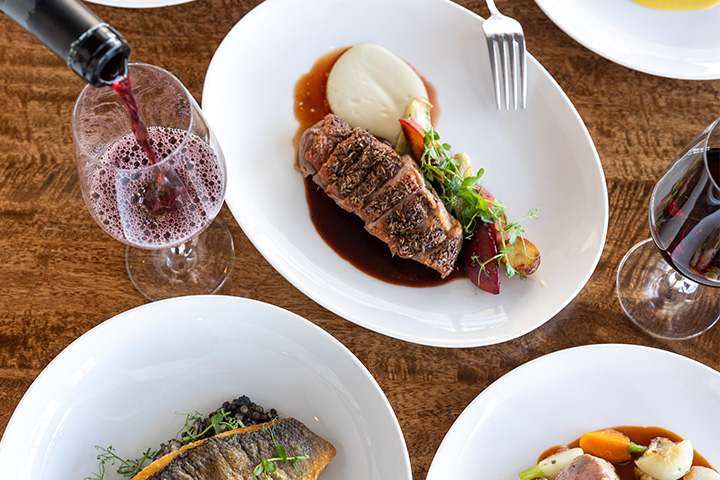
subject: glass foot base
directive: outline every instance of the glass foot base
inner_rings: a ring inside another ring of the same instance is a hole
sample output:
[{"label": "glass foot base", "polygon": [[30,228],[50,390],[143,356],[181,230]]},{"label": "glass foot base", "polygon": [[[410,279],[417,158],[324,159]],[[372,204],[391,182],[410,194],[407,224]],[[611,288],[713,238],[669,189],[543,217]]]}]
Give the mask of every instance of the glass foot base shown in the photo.
[{"label": "glass foot base", "polygon": [[197,295],[213,293],[221,287],[229,275],[234,259],[234,248],[232,236],[223,222],[217,217],[210,226],[198,236],[186,243],[172,248],[156,250],[145,250],[127,246],[126,251],[126,267],[131,280],[138,291],[151,300],[156,300],[187,295]]},{"label": "glass foot base", "polygon": [[619,301],[627,316],[642,330],[655,337],[667,339],[686,339],[694,337],[708,330],[720,319],[720,289],[702,285],[688,279],[677,272],[666,262],[652,240],[648,239],[634,246],[624,257],[618,270],[616,284]]}]

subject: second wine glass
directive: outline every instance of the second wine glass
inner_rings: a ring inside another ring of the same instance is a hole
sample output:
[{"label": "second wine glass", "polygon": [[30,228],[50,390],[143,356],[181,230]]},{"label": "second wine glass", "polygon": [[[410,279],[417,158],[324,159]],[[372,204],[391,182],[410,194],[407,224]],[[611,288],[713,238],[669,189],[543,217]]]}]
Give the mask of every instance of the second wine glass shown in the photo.
[{"label": "second wine glass", "polygon": [[617,292],[622,307],[630,319],[644,331],[656,337],[668,339],[686,339],[699,335],[713,326],[720,317],[720,118],[693,140],[674,160],[654,187],[650,200],[649,219],[651,238],[634,246],[623,258],[617,274]]},{"label": "second wine glass", "polygon": [[226,168],[222,152],[198,105],[179,80],[163,69],[151,65],[130,64],[129,73],[119,88],[87,86],[80,94],[73,113],[73,126],[77,165],[83,197],[94,219],[107,233],[126,244],[126,264],[129,275],[137,289],[151,300],[190,294],[212,293],[222,285],[230,271],[234,255],[232,238],[226,227],[218,221],[213,222],[223,203],[226,185]]}]

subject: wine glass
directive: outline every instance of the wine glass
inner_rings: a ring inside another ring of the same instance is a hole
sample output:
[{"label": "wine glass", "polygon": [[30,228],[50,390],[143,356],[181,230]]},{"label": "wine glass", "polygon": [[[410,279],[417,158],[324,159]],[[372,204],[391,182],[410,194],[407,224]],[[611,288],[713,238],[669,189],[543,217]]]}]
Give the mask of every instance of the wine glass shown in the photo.
[{"label": "wine glass", "polygon": [[214,220],[223,203],[226,186],[226,168],[222,152],[198,105],[180,81],[168,72],[158,67],[144,64],[130,64],[126,75],[119,77],[112,87],[85,87],[77,99],[72,118],[76,161],[84,200],[94,219],[109,234],[126,245],[126,264],[128,273],[136,288],[149,299],[154,300],[182,295],[212,293],[222,285],[229,274],[234,256],[232,236],[222,222]]},{"label": "wine glass", "polygon": [[687,339],[705,332],[720,319],[720,226],[720,118],[693,140],[670,165],[655,186],[650,199],[649,218],[651,238],[637,244],[626,254],[619,267],[616,284],[619,300],[626,314],[639,328],[656,337],[668,339]]}]

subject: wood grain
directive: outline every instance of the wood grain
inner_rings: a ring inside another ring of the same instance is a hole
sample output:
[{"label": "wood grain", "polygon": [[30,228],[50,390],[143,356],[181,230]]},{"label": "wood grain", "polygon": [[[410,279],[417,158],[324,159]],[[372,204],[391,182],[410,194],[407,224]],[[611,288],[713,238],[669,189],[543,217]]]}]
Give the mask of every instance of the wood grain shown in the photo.
[{"label": "wood grain", "polygon": [[[600,343],[624,343],[653,346],[692,358],[720,370],[720,327],[716,327],[700,337],[682,342],[660,341],[639,332],[624,315],[615,297],[614,280],[619,261],[631,246],[647,236],[646,209],[652,186],[671,158],[720,113],[720,81],[682,81],[646,75],[612,63],[582,47],[556,27],[531,0],[516,0],[501,7],[524,25],[529,49],[563,88],[585,122],[596,145],[607,180],[611,216],[606,245],[596,271],[575,300],[542,327],[515,340],[483,348],[448,349],[420,346],[379,335],[342,319],[310,300],[279,275],[251,244],[225,207],[220,216],[230,226],[237,248],[234,273],[219,293],[263,300],[299,314],[331,333],[350,349],[374,375],[395,410],[407,441],[414,478],[424,479],[435,452],[453,421],[475,396],[503,374],[538,356],[573,346]],[[84,84],[55,57],[8,18],[0,17],[0,300],[0,433],[20,400],[42,369],[75,338],[112,316],[147,302],[126,279],[123,247],[97,227],[83,204],[74,163],[70,119],[74,101]],[[232,26],[260,1],[199,0],[190,3],[161,9],[136,10],[91,6],[97,14],[123,32],[133,46],[133,60],[158,65],[175,73],[197,99],[201,98],[205,72],[216,48]],[[459,1],[468,8],[486,17],[484,1]]]}]

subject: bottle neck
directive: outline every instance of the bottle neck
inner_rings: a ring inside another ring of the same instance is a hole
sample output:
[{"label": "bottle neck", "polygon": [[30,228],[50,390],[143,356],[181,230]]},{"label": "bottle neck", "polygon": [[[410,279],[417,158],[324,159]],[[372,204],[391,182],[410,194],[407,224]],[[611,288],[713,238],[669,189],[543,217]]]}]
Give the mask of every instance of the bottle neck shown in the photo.
[{"label": "bottle neck", "polygon": [[102,23],[92,27],[71,44],[66,61],[69,67],[79,75],[88,83],[95,86],[111,85],[117,78],[127,74],[127,66],[130,55],[130,47],[121,35],[109,25]]},{"label": "bottle neck", "polygon": [[0,0],[0,10],[38,39],[60,58],[85,81],[95,86],[108,85],[116,77],[125,73],[130,53],[130,47],[123,37],[114,29],[103,22],[78,0]]}]

